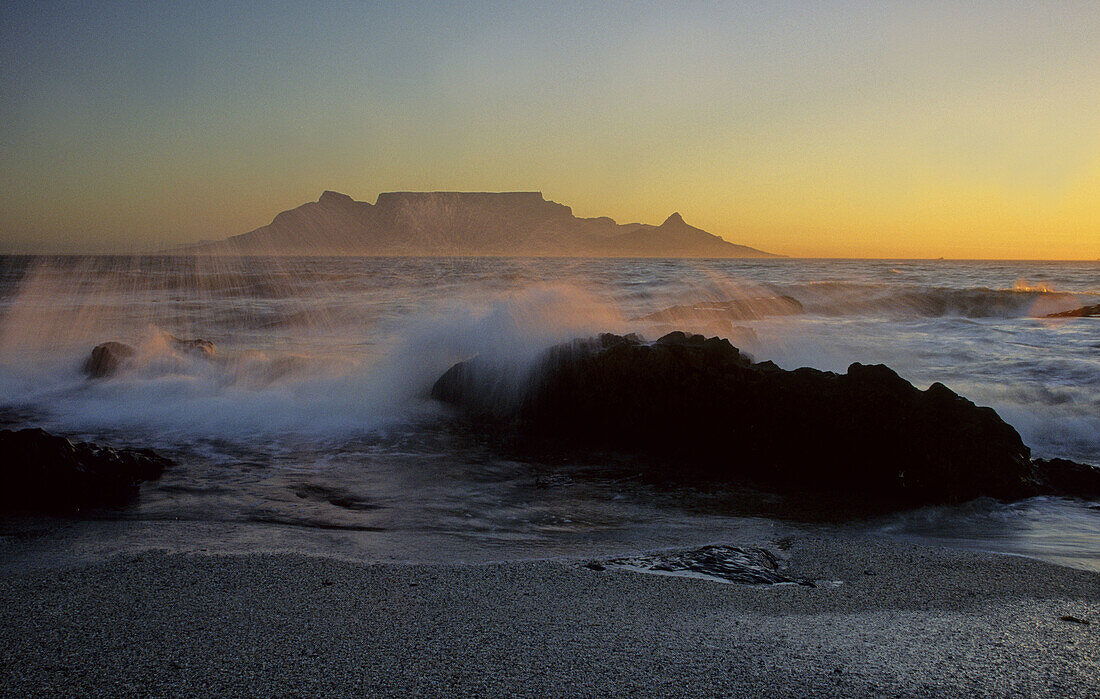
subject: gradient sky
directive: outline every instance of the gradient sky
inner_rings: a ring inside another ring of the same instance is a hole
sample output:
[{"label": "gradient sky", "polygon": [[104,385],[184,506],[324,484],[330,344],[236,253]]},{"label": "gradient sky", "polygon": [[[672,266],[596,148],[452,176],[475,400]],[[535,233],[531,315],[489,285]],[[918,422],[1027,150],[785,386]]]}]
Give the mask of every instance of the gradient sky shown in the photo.
[{"label": "gradient sky", "polygon": [[736,242],[795,256],[944,257],[1100,259],[1100,3],[601,3],[103,3],[8,2],[0,3],[0,250],[139,250],[245,232],[331,188],[371,202],[380,190],[538,190],[582,215],[658,223],[676,209],[689,222]]}]

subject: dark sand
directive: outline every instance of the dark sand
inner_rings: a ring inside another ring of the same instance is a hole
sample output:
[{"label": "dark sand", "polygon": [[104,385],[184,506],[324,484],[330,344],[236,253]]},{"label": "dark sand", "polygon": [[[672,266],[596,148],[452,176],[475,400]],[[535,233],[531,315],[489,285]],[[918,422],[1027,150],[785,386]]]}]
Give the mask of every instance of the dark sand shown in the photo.
[{"label": "dark sand", "polygon": [[[521,695],[942,695],[1098,696],[1100,689],[1100,575],[1025,559],[836,537],[796,539],[784,570],[792,574],[840,584],[752,586],[614,570],[596,571],[570,560],[461,565],[366,564],[293,554],[232,556],[152,553],[123,556],[87,567],[7,573],[0,580],[0,694],[8,696],[127,695],[328,695],[332,694]],[[1064,614],[1091,621],[1086,625],[1060,619]]]}]

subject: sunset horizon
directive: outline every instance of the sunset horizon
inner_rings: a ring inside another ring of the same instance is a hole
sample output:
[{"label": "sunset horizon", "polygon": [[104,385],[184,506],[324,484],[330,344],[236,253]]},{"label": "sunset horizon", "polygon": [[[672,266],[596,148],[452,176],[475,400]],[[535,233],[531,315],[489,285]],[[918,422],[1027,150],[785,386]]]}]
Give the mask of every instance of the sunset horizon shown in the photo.
[{"label": "sunset horizon", "polygon": [[[142,255],[174,253],[196,246],[238,236],[269,224],[280,211],[275,211],[265,219],[259,219],[240,230],[210,233],[208,237],[174,239],[170,236],[138,235],[126,245],[97,245],[92,242],[80,243],[77,237],[65,236],[62,240],[20,243],[18,238],[11,240],[7,249],[0,247],[0,254],[39,255],[110,255],[129,254]],[[831,254],[826,250],[815,254],[816,247],[804,244],[791,248],[769,249],[778,257],[788,259],[959,260],[1079,262],[1100,261],[1100,256],[1065,257],[1014,255],[995,256],[989,252],[997,248],[993,245],[973,248],[961,248],[957,245],[944,245],[943,251],[950,254],[915,254],[927,248],[908,245],[883,245],[881,254]],[[575,215],[585,218],[608,217],[620,223],[656,224],[672,213],[679,213],[694,224],[704,218],[674,207],[669,213],[648,221],[636,216],[616,216],[596,210],[578,211],[572,206]],[[433,190],[400,190],[412,192],[437,193],[497,193],[538,192],[548,201],[570,205],[536,188],[519,188],[512,190],[464,190],[441,188]],[[740,235],[711,229],[710,233],[736,245],[752,245],[755,241],[751,230]],[[374,196],[352,197],[358,201],[371,202],[379,195],[399,190],[377,190]],[[285,206],[281,211],[291,210],[313,199]],[[529,257],[521,252],[500,256]],[[322,187],[316,191],[338,191],[330,187]],[[439,256],[439,253],[424,252],[423,256]],[[775,245],[792,245],[779,239]],[[766,239],[770,237],[758,233],[757,238]],[[913,251],[911,255],[899,254],[905,251]],[[570,255],[563,253],[550,256],[557,257]],[[787,252],[793,248],[804,252]]]},{"label": "sunset horizon", "polygon": [[537,189],[583,216],[655,223],[672,211],[727,240],[797,258],[1100,259],[1100,95],[1087,87],[1100,61],[1100,11],[1088,4],[1055,7],[849,4],[711,7],[479,5],[475,7],[302,5],[279,12],[251,13],[244,7],[42,5],[15,2],[4,5],[0,120],[0,250],[8,252],[142,252],[244,233],[331,188],[368,201],[385,191],[508,191]]}]

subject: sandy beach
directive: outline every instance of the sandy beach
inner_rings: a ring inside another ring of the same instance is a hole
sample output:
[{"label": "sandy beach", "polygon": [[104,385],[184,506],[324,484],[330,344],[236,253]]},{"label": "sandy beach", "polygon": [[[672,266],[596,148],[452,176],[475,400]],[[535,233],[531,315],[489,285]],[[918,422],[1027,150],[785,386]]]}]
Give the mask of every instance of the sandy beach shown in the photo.
[{"label": "sandy beach", "polygon": [[151,552],[116,557],[93,565],[12,573],[0,580],[0,694],[7,696],[190,695],[497,695],[668,696],[943,695],[1095,696],[1100,675],[1100,575],[1025,559],[841,537],[797,538],[784,554],[783,572],[816,581],[818,586],[737,584],[586,567],[583,559],[445,565],[375,564],[296,554],[206,555]]}]

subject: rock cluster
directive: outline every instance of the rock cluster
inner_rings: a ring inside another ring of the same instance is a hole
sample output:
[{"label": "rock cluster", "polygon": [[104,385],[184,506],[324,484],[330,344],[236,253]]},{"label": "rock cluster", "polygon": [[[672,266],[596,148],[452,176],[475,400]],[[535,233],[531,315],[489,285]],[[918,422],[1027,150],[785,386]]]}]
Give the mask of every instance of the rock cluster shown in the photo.
[{"label": "rock cluster", "polygon": [[[89,378],[97,379],[113,376],[138,354],[134,347],[120,342],[108,341],[94,347],[82,367],[82,372]],[[177,352],[205,359],[212,359],[215,355],[216,349],[213,342],[203,339],[183,339],[170,335],[165,335],[166,342]]]},{"label": "rock cluster", "polygon": [[786,371],[770,362],[756,362],[725,340],[674,332],[649,345],[634,336],[605,335],[553,347],[520,379],[505,369],[477,358],[455,365],[436,381],[432,393],[437,399],[460,406],[481,424],[515,431],[523,441],[562,448],[622,452],[638,456],[649,473],[675,478],[749,482],[782,491],[829,492],[872,498],[875,504],[895,506],[964,501],[980,496],[1014,499],[1046,492],[1081,493],[1100,485],[1100,469],[1070,462],[1033,462],[1019,434],[990,408],[977,406],[939,383],[921,391],[885,365],[852,364],[844,375],[807,368]]},{"label": "rock cluster", "polygon": [[41,429],[24,429],[18,431],[0,430],[0,511],[71,511],[86,507],[121,505],[137,496],[140,482],[157,479],[172,462],[148,449],[117,449],[90,443],[73,443],[63,437],[52,435]]}]

